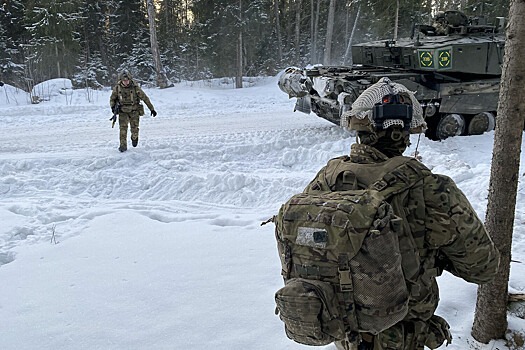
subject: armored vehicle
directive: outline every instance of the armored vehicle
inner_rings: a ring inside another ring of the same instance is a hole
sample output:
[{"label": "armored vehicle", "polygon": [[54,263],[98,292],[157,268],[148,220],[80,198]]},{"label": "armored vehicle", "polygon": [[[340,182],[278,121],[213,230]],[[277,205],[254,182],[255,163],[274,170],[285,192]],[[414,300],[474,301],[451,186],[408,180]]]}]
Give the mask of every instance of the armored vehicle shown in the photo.
[{"label": "armored vehicle", "polygon": [[402,84],[415,93],[423,108],[428,126],[426,136],[437,141],[451,136],[480,134],[494,129],[495,124],[504,47],[503,18],[497,26],[485,24],[482,18],[469,18],[459,11],[444,11],[436,16],[432,25],[415,25],[413,36],[394,41],[390,40],[361,43],[352,46],[353,66],[317,66],[305,69],[290,67],[279,77],[279,88],[291,97],[297,98],[295,109],[305,113],[313,112],[320,117],[343,127],[349,126],[345,113],[351,109],[353,101],[368,87],[383,77]]}]

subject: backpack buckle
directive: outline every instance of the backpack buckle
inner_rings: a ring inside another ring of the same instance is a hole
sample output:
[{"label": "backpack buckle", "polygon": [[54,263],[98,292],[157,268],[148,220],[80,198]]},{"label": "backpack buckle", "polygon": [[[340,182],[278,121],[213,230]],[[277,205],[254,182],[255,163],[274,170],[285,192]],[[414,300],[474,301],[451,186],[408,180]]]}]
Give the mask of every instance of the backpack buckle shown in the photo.
[{"label": "backpack buckle", "polygon": [[378,181],[377,181],[371,186],[374,190],[381,191],[386,188],[387,188],[389,184],[384,180],[380,180]]},{"label": "backpack buckle", "polygon": [[338,269],[339,275],[339,279],[341,291],[346,292],[353,291],[353,285],[352,280],[350,274],[350,270],[348,269],[346,270]]}]

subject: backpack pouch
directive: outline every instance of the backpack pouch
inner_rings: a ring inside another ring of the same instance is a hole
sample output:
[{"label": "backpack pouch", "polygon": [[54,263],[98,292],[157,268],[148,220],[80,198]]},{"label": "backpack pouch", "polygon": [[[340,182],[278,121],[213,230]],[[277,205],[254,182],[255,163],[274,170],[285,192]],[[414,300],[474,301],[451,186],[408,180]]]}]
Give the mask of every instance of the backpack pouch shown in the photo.
[{"label": "backpack pouch", "polygon": [[285,324],[285,330],[288,337],[296,342],[307,345],[316,346],[328,345],[336,340],[345,338],[344,324],[338,314],[337,298],[332,286],[328,283],[312,280],[308,280],[300,278],[292,278],[286,282],[285,286],[276,292],[275,297],[277,307],[276,312],[278,312],[281,319]]},{"label": "backpack pouch", "polygon": [[385,227],[381,232],[377,230],[371,230],[368,237],[364,241],[360,251],[350,262],[354,285],[354,298],[356,305],[359,324],[362,330],[376,334],[403,320],[408,312],[409,294],[401,265],[401,255],[397,237],[390,227]]}]

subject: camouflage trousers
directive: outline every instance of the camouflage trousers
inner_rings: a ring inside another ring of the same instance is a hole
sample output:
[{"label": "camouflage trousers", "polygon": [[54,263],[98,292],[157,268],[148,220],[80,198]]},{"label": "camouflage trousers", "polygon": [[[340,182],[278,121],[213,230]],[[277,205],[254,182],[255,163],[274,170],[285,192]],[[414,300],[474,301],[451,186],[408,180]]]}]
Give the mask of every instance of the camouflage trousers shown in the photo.
[{"label": "camouflage trousers", "polygon": [[119,117],[120,141],[120,147],[126,149],[127,149],[127,143],[128,123],[131,131],[131,140],[138,140],[139,130],[139,123],[140,117],[138,111],[129,113],[120,112]]},{"label": "camouflage trousers", "polygon": [[431,349],[437,349],[446,341],[447,345],[451,343],[452,338],[449,330],[449,326],[447,322],[437,315],[433,315],[427,322],[419,321],[413,322],[407,321],[403,321],[374,336],[366,334],[362,335],[363,340],[369,341],[359,344],[346,341],[339,341],[335,342],[337,350],[424,350],[425,346]]}]

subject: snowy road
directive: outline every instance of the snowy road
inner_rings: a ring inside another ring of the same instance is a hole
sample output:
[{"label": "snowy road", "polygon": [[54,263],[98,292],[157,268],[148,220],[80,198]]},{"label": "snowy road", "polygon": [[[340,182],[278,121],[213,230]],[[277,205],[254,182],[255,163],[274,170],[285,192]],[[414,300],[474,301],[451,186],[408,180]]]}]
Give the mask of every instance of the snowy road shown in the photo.
[{"label": "snowy road", "polygon": [[[26,104],[22,97],[0,100],[0,319],[10,326],[0,328],[0,349],[209,349],[240,350],[309,349],[288,340],[274,311],[273,294],[281,285],[272,224],[260,228],[259,223],[274,214],[285,199],[302,189],[328,159],[346,153],[354,140],[349,133],[312,115],[292,113],[294,103],[278,90],[274,78],[257,80],[255,87],[240,90],[182,84],[167,90],[145,89],[159,114],[157,118],[142,118],[139,147],[118,153],[118,128],[110,129],[109,91],[94,92],[89,102],[82,90],[77,90],[68,102],[60,94],[39,105]],[[493,134],[455,139],[437,143],[423,138],[419,147],[424,163],[437,172],[451,176],[465,192],[482,218],[485,210]],[[450,350],[506,348],[501,341],[474,348],[468,334],[473,314],[476,287],[445,274],[440,280],[443,301],[439,310],[451,324],[455,338]],[[517,227],[513,252],[515,260],[525,261],[525,229]],[[524,267],[518,263],[512,267],[511,289],[525,290]],[[524,189],[520,188],[516,223],[525,223]],[[511,316],[511,329],[525,329],[525,321]],[[414,144],[406,154],[414,153],[417,136],[413,137]]]}]

